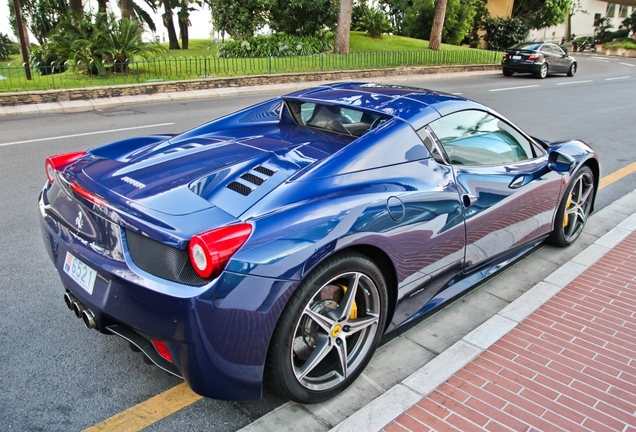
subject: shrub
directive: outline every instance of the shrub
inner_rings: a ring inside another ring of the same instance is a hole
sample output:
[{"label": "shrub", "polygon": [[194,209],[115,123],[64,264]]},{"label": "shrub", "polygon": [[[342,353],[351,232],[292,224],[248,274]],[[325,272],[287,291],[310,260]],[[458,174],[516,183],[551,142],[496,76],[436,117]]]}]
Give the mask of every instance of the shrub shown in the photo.
[{"label": "shrub", "polygon": [[66,69],[66,59],[57,59],[44,51],[41,46],[33,45],[32,44],[29,55],[29,61],[31,66],[37,69],[41,75],[47,75],[64,72]]},{"label": "shrub", "polygon": [[11,54],[12,55],[19,54],[19,48],[18,44],[10,40],[7,35],[0,33],[0,60],[7,60]]},{"label": "shrub", "polygon": [[218,57],[280,57],[300,55],[310,55],[333,50],[333,34],[330,32],[321,32],[314,36],[300,37],[293,36],[282,33],[275,33],[268,36],[256,36],[246,40],[239,40],[227,42],[220,45],[218,53]]},{"label": "shrub", "polygon": [[382,34],[391,32],[392,28],[389,19],[383,11],[375,9],[369,9],[367,8],[358,23],[359,30],[366,31],[369,36],[376,38],[381,38]]},{"label": "shrub", "polygon": [[[450,44],[459,45],[464,39],[472,27],[479,0],[448,0],[442,36],[442,42]],[[414,0],[413,5],[406,10],[404,22],[404,31],[406,36],[427,40],[429,39],[431,32],[435,7],[435,2],[432,0]]]},{"label": "shrub", "polygon": [[611,32],[608,30],[613,27],[611,23],[611,19],[605,17],[601,17],[594,20],[594,37],[602,43],[609,42],[612,40]]},{"label": "shrub", "polygon": [[114,16],[102,14],[92,15],[88,14],[83,16],[68,17],[61,22],[50,35],[49,41],[43,48],[42,58],[47,60],[48,64],[52,58],[58,64],[70,59],[74,64],[83,63],[91,74],[96,73],[102,75],[108,70],[123,72],[127,70],[127,63],[133,60],[135,56],[147,57],[158,52],[166,51],[163,47],[156,43],[144,44],[141,40],[143,29],[137,21],[125,19],[116,20]]},{"label": "shrub", "polygon": [[269,6],[269,27],[276,32],[301,37],[305,37],[314,35],[326,28],[331,30],[335,29],[338,17],[339,10],[338,3],[333,0],[272,0]]},{"label": "shrub", "polygon": [[529,31],[528,25],[516,18],[504,18],[499,17],[495,18],[487,18],[484,23],[483,27],[486,32],[484,39],[487,43],[489,50],[502,51],[511,46],[524,41],[527,38]]}]

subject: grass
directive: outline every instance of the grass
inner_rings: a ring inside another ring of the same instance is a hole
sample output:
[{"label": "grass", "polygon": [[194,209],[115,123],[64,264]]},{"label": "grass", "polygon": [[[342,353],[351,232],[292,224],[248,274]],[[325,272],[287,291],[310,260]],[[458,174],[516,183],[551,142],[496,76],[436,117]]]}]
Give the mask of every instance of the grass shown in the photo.
[{"label": "grass", "polygon": [[[430,42],[426,40],[416,39],[394,35],[385,35],[380,39],[370,37],[364,32],[354,31],[350,33],[350,52],[364,52],[387,51],[404,51],[427,50]],[[468,48],[446,44],[442,44],[442,50],[463,50]]]},{"label": "grass", "polygon": [[305,72],[424,65],[495,63],[499,61],[498,53],[443,44],[441,52],[428,50],[428,41],[396,36],[385,36],[381,39],[371,38],[362,32],[352,32],[350,38],[350,55],[339,55],[330,53],[312,56],[269,58],[240,58],[229,59],[216,57],[216,44],[208,40],[191,40],[189,50],[172,50],[145,61],[140,59],[132,64],[127,74],[110,74],[105,77],[90,76],[80,71],[70,71],[60,74],[40,76],[38,72],[34,72],[32,81],[26,81],[19,55],[9,61],[0,62],[0,74],[8,78],[0,81],[0,92],[35,90],[61,88],[74,88],[188,79],[197,79],[209,77],[228,77],[240,75],[268,74],[294,72]]}]

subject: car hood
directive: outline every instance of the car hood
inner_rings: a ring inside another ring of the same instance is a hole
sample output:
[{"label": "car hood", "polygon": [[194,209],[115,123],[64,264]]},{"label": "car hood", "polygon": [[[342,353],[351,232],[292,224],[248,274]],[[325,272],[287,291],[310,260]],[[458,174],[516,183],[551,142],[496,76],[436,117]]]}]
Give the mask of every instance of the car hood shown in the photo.
[{"label": "car hood", "polygon": [[217,132],[205,136],[189,137],[143,137],[96,148],[67,171],[67,175],[74,178],[81,184],[113,204],[121,206],[140,206],[168,214],[181,215],[201,211],[216,205],[236,217],[297,172],[330,156],[352,140],[348,137],[337,137],[291,127],[283,128],[278,127],[268,127],[265,134],[246,128],[239,133],[227,133]]}]

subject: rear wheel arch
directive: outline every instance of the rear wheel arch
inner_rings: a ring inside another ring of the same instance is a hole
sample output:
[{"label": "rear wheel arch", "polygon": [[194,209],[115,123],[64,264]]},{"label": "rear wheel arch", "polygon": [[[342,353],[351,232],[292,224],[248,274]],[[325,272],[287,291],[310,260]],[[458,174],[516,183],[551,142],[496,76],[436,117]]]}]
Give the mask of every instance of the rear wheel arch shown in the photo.
[{"label": "rear wheel arch", "polygon": [[398,288],[397,273],[392,260],[383,250],[375,246],[369,245],[356,245],[348,248],[368,257],[381,271],[384,277],[385,283],[387,287],[388,300],[387,323],[392,322],[394,312],[397,301],[397,294]]},{"label": "rear wheel arch", "polygon": [[321,257],[303,268],[301,280],[305,278],[312,270],[318,267],[325,261],[334,255],[353,251],[365,256],[371,260],[381,271],[387,287],[388,301],[387,322],[391,322],[397,301],[397,293],[398,289],[397,272],[394,264],[389,255],[377,246],[366,244],[356,244],[341,249],[335,250],[328,254]]}]

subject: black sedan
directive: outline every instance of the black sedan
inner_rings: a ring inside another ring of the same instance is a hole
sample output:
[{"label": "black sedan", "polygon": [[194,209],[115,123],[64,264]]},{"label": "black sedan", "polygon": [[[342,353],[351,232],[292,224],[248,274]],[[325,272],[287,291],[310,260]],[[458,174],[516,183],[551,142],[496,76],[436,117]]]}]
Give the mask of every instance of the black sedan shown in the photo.
[{"label": "black sedan", "polygon": [[560,47],[551,43],[524,42],[513,46],[509,48],[503,53],[502,64],[502,71],[505,76],[512,76],[514,72],[521,73],[532,73],[535,77],[543,79],[549,74],[556,73],[563,73],[571,77],[577,72],[577,61]]}]

